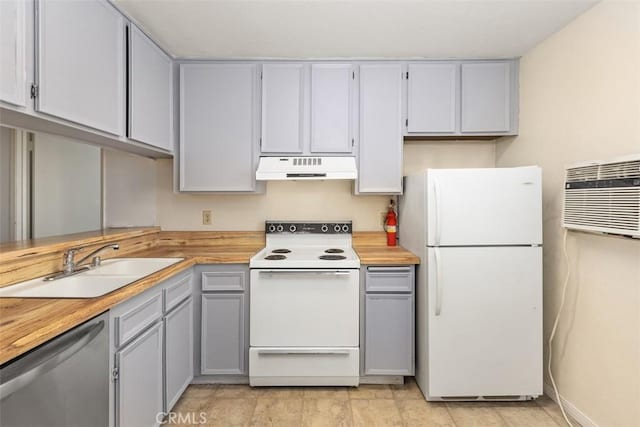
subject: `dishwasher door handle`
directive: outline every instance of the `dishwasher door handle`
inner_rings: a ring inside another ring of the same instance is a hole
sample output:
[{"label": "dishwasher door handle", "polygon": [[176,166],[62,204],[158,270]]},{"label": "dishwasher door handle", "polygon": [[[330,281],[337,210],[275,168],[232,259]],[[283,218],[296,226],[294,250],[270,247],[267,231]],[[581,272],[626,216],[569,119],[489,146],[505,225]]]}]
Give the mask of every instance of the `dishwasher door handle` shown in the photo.
[{"label": "dishwasher door handle", "polygon": [[105,321],[101,320],[80,327],[76,330],[68,333],[59,338],[55,338],[50,342],[17,361],[0,370],[0,401],[32,382],[40,376],[61,364],[91,342],[102,330],[105,326]]}]

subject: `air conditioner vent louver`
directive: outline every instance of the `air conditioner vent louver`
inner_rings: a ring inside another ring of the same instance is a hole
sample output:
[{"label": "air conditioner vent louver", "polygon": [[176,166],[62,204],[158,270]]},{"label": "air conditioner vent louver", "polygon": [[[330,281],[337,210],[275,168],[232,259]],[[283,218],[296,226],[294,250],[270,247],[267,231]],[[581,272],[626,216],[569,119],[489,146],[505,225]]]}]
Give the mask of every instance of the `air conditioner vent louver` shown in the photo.
[{"label": "air conditioner vent louver", "polygon": [[598,178],[598,173],[599,165],[593,165],[591,166],[586,166],[573,168],[567,170],[567,182],[575,182],[595,180]]},{"label": "air conditioner vent louver", "polygon": [[623,162],[601,165],[599,168],[598,179],[612,179],[635,178],[640,178],[640,161],[631,161],[627,162]]},{"label": "air conditioner vent louver", "polygon": [[564,226],[571,229],[625,235],[640,238],[640,160],[633,160],[627,161],[621,161],[587,165],[567,169],[566,174],[564,206]]}]

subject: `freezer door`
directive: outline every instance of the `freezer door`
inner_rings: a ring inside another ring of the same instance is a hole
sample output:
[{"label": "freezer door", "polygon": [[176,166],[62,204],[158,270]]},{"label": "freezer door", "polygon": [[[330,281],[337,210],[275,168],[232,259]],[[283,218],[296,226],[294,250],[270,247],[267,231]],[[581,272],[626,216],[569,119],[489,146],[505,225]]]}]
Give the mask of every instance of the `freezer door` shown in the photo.
[{"label": "freezer door", "polygon": [[428,169],[427,174],[427,236],[428,246],[524,245],[542,244],[541,172],[539,167],[522,167],[516,168],[466,169]]},{"label": "freezer door", "polygon": [[489,396],[534,396],[542,394],[543,361],[542,356],[542,247],[489,247],[485,248],[428,248],[428,293],[427,294],[428,328],[428,369],[429,381],[427,398]]}]

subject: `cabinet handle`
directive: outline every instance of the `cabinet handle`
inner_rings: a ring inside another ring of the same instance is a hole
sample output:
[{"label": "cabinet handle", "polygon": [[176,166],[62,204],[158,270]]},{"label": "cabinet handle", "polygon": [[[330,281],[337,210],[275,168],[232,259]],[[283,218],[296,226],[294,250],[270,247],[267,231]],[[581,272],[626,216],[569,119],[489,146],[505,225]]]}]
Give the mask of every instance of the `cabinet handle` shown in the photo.
[{"label": "cabinet handle", "polygon": [[380,273],[408,273],[411,271],[411,267],[367,267],[367,271],[371,272]]}]

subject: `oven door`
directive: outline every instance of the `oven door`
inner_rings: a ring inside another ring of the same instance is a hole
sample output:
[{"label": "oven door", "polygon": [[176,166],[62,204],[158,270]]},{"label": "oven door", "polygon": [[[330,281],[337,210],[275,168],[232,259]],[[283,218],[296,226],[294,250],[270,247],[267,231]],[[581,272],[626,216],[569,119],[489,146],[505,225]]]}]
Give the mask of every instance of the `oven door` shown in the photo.
[{"label": "oven door", "polygon": [[359,343],[359,269],[284,269],[280,270],[254,269],[251,271],[250,292],[250,346],[255,347],[357,347]]}]

